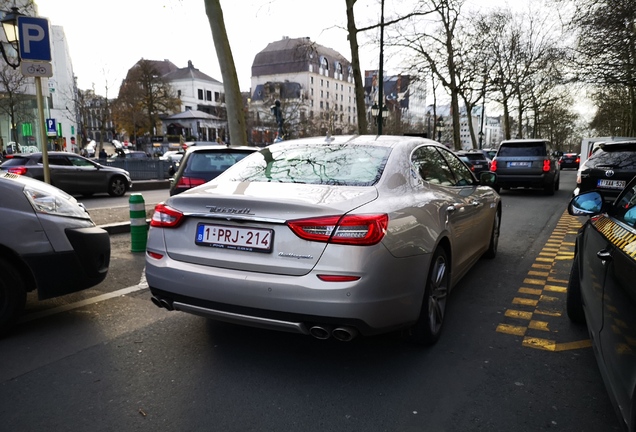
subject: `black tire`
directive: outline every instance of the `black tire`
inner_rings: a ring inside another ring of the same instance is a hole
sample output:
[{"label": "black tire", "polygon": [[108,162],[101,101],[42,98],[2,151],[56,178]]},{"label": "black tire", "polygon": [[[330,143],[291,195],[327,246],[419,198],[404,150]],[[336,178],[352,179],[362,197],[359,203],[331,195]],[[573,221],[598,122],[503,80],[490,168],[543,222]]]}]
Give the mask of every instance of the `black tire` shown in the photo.
[{"label": "black tire", "polygon": [[566,297],[566,309],[568,317],[572,322],[579,324],[585,323],[585,317],[583,308],[578,261],[577,257],[575,255],[570,272]]},{"label": "black tire", "polygon": [[445,250],[439,247],[432,256],[429,272],[427,276],[422,306],[418,320],[408,331],[408,338],[413,342],[422,345],[433,345],[439,338],[442,330],[446,309],[446,305],[450,288],[450,272],[448,258]]},{"label": "black tire", "polygon": [[127,183],[124,178],[120,177],[113,177],[110,181],[108,187],[108,194],[111,196],[118,197],[122,196],[126,193],[127,189]]},{"label": "black tire", "polygon": [[500,231],[500,212],[496,210],[496,213],[493,224],[493,228],[491,234],[490,242],[489,247],[485,253],[484,252],[484,257],[488,259],[493,259],[496,257],[498,248],[498,243]]},{"label": "black tire", "polygon": [[544,193],[551,196],[555,194],[555,183],[554,181],[544,187]]},{"label": "black tire", "polygon": [[26,290],[24,284],[17,271],[6,261],[0,259],[0,294],[0,335],[11,327],[24,310],[26,299]]}]

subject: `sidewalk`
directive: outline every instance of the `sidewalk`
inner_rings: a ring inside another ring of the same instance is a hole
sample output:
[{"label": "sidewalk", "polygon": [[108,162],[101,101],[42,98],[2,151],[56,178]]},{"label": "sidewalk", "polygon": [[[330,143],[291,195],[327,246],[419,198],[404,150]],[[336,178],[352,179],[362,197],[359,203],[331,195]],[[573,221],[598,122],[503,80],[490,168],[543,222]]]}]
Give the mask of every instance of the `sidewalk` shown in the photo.
[{"label": "sidewalk", "polygon": [[[97,225],[105,230],[110,234],[120,234],[130,232],[130,212],[129,208],[123,208],[115,208],[95,210],[90,211],[91,217],[95,223]],[[169,180],[147,180],[145,181],[133,181],[133,187],[128,193],[135,193],[142,192],[146,190],[151,190],[168,189],[170,185]],[[147,221],[151,218],[154,211],[154,206],[147,207],[146,212]],[[108,223],[106,221],[118,221]]]}]

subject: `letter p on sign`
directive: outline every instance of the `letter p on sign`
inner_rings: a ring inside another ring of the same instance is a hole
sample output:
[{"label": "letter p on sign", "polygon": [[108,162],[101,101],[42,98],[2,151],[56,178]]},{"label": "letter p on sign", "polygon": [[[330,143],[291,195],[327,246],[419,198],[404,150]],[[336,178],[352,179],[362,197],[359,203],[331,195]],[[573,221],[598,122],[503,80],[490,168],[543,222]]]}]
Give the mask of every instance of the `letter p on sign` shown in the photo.
[{"label": "letter p on sign", "polygon": [[25,60],[42,61],[46,62],[51,61],[51,53],[48,19],[22,16],[18,16],[18,26],[20,46],[20,52],[21,58]]}]

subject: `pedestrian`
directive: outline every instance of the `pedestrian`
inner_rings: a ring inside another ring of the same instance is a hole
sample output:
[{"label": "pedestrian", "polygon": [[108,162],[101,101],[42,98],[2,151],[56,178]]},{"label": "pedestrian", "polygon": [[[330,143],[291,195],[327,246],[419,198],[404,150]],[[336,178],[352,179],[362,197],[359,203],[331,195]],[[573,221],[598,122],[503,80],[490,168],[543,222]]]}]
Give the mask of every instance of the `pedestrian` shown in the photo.
[{"label": "pedestrian", "polygon": [[99,160],[101,161],[105,161],[107,158],[107,154],[103,147],[101,148],[99,152]]}]

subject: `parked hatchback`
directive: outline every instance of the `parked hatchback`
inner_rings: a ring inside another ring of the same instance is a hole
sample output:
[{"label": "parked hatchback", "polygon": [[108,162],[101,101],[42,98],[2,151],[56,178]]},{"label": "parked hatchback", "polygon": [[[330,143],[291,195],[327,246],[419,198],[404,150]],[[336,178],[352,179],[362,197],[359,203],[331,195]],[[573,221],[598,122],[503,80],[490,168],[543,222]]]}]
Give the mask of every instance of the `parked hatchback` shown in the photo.
[{"label": "parked hatchback", "polygon": [[570,274],[567,292],[567,312],[570,319],[577,323],[587,323],[587,327],[601,374],[625,431],[636,431],[636,360],[635,356],[636,322],[636,177],[624,189],[613,204],[607,203],[603,192],[596,191],[584,192],[572,199],[568,209],[570,214],[578,216],[591,216],[579,231],[575,245],[575,253]]},{"label": "parked hatchback", "polygon": [[[48,159],[51,184],[70,194],[77,195],[90,196],[96,193],[107,193],[112,196],[123,196],[132,186],[132,181],[128,171],[115,167],[106,166],[76,154],[65,152],[48,152]],[[0,172],[7,172],[31,177],[43,181],[44,177],[44,168],[42,160],[42,153],[33,153],[31,154],[15,154],[0,165]]]},{"label": "parked hatchback", "polygon": [[536,188],[543,189],[547,195],[552,195],[559,189],[560,177],[557,159],[549,141],[540,139],[520,139],[516,140],[503,141],[500,146],[495,157],[491,163],[490,170],[497,173],[497,189],[524,188]]},{"label": "parked hatchback", "polygon": [[383,135],[323,137],[283,141],[251,154],[208,183],[172,197],[155,207],[149,232],[146,260],[146,277],[156,305],[235,323],[347,341],[359,334],[370,335],[400,330],[412,340],[424,344],[434,344],[442,331],[449,292],[482,256],[494,258],[497,251],[501,213],[500,196],[491,188],[497,175],[485,171],[478,180],[457,155],[437,142],[421,138]]},{"label": "parked hatchback", "polygon": [[205,183],[213,179],[230,167],[248,155],[256,151],[260,150],[260,148],[247,146],[235,147],[230,147],[216,144],[214,145],[189,147],[186,153],[180,161],[176,162],[173,166],[178,167],[176,172],[171,180],[170,195],[175,195],[185,191],[191,188]]},{"label": "parked hatchback", "polygon": [[625,186],[636,174],[636,141],[624,141],[622,142],[610,142],[600,144],[598,148],[579,169],[577,176],[577,187],[574,192],[574,195],[587,191],[595,189],[602,191],[605,199],[610,200],[614,200],[619,194]]},{"label": "parked hatchback", "polygon": [[40,300],[47,299],[89,288],[103,281],[107,274],[110,258],[110,242],[108,233],[94,224],[85,208],[78,204],[75,198],[52,186],[25,176],[5,173],[0,175],[0,195],[2,203],[0,207],[0,309],[0,332],[7,329],[20,315],[25,305],[27,292],[36,291]]}]

